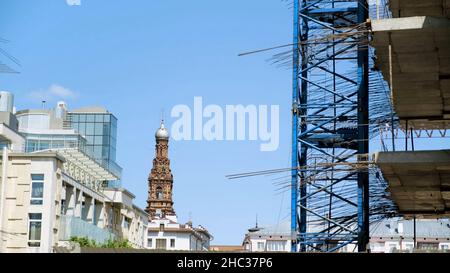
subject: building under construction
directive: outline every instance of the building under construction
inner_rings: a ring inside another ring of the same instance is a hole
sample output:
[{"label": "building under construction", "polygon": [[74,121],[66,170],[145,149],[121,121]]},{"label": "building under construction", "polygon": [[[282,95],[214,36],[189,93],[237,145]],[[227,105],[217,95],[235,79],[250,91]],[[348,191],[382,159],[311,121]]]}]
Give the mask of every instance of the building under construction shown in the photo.
[{"label": "building under construction", "polygon": [[[448,217],[450,213],[450,150],[414,151],[414,138],[437,135],[443,138],[444,148],[449,149],[446,133],[450,126],[450,0],[352,0],[293,0],[294,21],[293,49],[274,55],[277,61],[290,63],[293,68],[292,117],[291,218],[292,251],[336,251],[349,244],[355,244],[360,252],[365,252],[369,241],[369,224],[375,221],[395,216],[426,218]],[[381,139],[381,151],[377,152],[370,146],[373,139]],[[397,144],[401,138],[402,146]]]}]

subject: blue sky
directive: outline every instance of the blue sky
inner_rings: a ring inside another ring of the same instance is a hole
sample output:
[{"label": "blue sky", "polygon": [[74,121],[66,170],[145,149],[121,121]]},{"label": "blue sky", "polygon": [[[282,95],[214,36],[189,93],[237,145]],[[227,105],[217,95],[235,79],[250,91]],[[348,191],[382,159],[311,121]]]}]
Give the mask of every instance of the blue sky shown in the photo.
[{"label": "blue sky", "polygon": [[[247,228],[254,225],[256,213],[261,224],[274,224],[283,219],[287,221],[289,213],[289,194],[278,195],[270,177],[261,177],[236,181],[228,181],[224,175],[248,171],[269,169],[289,166],[290,83],[291,71],[270,65],[265,61],[271,56],[267,54],[240,57],[236,55],[245,51],[289,43],[291,30],[291,12],[283,1],[231,0],[225,1],[195,0],[191,1],[135,0],[81,0],[81,6],[68,6],[65,0],[0,0],[0,37],[11,41],[0,46],[20,60],[21,67],[9,64],[22,73],[16,75],[0,74],[0,89],[14,92],[17,109],[42,107],[38,94],[47,94],[49,107],[53,107],[58,99],[66,100],[70,108],[92,105],[102,105],[118,117],[118,161],[123,167],[123,186],[136,193],[136,203],[144,208],[147,195],[147,180],[154,154],[154,132],[158,126],[162,107],[168,114],[173,106],[179,104],[193,105],[194,96],[202,96],[204,104],[251,104],[280,105],[281,128],[280,147],[276,152],[259,152],[259,142],[251,141],[220,142],[184,141],[170,143],[170,155],[174,181],[174,194],[175,208],[181,222],[186,222],[191,214],[194,224],[202,224],[214,234],[214,244],[240,244]],[[64,88],[63,92],[54,91],[53,84]],[[167,117],[169,125],[173,120]]]},{"label": "blue sky", "polygon": [[[21,61],[21,66],[10,65],[22,73],[16,75],[0,74],[0,89],[15,93],[15,104],[18,109],[41,107],[39,95],[47,95],[48,107],[53,107],[58,100],[65,100],[70,108],[93,105],[103,105],[118,118],[118,145],[117,158],[123,169],[123,186],[136,194],[136,204],[145,208],[147,195],[147,180],[154,154],[154,133],[158,126],[162,107],[167,113],[177,104],[193,105],[194,96],[203,96],[203,104],[246,104],[280,105],[280,146],[276,152],[259,152],[259,142],[251,141],[218,142],[192,141],[170,142],[170,154],[174,183],[175,209],[181,222],[186,222],[191,214],[194,224],[200,224],[209,229],[215,238],[212,244],[240,244],[247,229],[254,225],[256,213],[261,225],[271,225],[289,219],[290,207],[289,192],[278,194],[272,180],[278,176],[257,177],[234,181],[227,180],[224,175],[250,171],[288,167],[290,163],[290,119],[291,71],[269,65],[266,61],[271,54],[257,54],[244,57],[237,57],[240,52],[291,43],[291,11],[284,1],[233,0],[223,1],[199,0],[186,1],[140,0],[81,0],[81,6],[68,6],[65,0],[0,0],[0,37],[11,41],[0,45]],[[169,126],[173,120],[165,115]],[[415,148],[420,148],[422,144],[418,141]],[[431,142],[422,141],[424,147]],[[436,148],[444,142],[438,140]],[[373,142],[375,150],[379,142]]]}]

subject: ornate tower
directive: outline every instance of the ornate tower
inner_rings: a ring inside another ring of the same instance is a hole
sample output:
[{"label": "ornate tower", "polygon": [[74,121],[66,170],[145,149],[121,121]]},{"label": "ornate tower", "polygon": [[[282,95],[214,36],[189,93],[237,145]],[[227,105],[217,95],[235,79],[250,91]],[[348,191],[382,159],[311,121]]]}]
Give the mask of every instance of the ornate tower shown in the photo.
[{"label": "ornate tower", "polygon": [[170,161],[168,157],[168,149],[169,133],[164,125],[164,121],[162,121],[160,127],[155,134],[156,141],[155,150],[155,157],[153,161],[153,168],[152,168],[148,178],[149,186],[148,197],[146,211],[150,216],[150,218],[155,218],[155,216],[172,216],[176,214],[173,208],[172,194],[173,182],[173,176],[170,169]]}]

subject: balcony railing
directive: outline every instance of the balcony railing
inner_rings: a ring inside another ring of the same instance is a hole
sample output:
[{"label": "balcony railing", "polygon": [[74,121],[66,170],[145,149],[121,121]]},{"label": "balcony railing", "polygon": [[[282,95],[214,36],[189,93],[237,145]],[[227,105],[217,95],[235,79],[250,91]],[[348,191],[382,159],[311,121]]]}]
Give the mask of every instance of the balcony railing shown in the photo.
[{"label": "balcony railing", "polygon": [[80,135],[76,134],[59,134],[55,135],[47,134],[39,134],[21,133],[26,139],[25,152],[29,153],[39,151],[55,149],[70,148],[76,149],[84,154],[96,162],[119,178],[121,177],[122,169],[117,163],[104,159],[96,158],[92,149],[90,149],[86,142],[86,139]]},{"label": "balcony railing", "polygon": [[60,227],[59,240],[66,241],[70,240],[71,237],[86,237],[90,239],[95,241],[100,244],[104,243],[110,239],[113,240],[115,239],[115,235],[107,230],[106,229],[102,229],[93,224],[76,217],[64,215],[61,215],[60,222]]}]

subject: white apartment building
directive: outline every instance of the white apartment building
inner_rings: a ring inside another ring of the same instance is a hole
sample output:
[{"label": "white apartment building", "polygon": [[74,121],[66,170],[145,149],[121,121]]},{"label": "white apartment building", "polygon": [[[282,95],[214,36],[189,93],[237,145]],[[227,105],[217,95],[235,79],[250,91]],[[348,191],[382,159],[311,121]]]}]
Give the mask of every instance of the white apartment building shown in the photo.
[{"label": "white apartment building", "polygon": [[264,227],[260,228],[257,223],[254,228],[250,228],[244,238],[243,243],[243,247],[245,251],[250,252],[289,252],[291,247],[291,242],[290,221],[284,221],[277,225]]},{"label": "white apartment building", "polygon": [[193,227],[191,222],[184,224],[177,223],[176,216],[161,217],[163,218],[156,217],[150,221],[148,225],[147,246],[148,249],[178,251],[208,251],[212,239],[212,235],[207,230],[201,226]]},{"label": "white apartment building", "polygon": [[[377,253],[412,252],[431,251],[429,252],[444,251],[449,251],[450,247],[450,219],[417,219],[414,233],[414,220],[407,220],[400,218],[391,218],[372,223],[370,227],[370,239],[369,246],[370,252]],[[244,249],[249,252],[290,252],[290,221],[285,221],[278,225],[259,228],[258,226],[251,228],[245,236],[243,243]],[[357,248],[356,244],[348,244],[337,250],[340,252],[357,252]],[[330,248],[337,246],[334,243]]]}]

